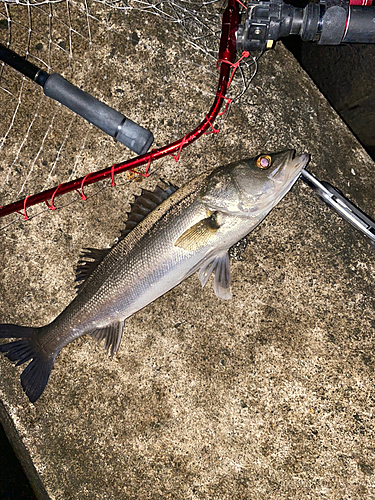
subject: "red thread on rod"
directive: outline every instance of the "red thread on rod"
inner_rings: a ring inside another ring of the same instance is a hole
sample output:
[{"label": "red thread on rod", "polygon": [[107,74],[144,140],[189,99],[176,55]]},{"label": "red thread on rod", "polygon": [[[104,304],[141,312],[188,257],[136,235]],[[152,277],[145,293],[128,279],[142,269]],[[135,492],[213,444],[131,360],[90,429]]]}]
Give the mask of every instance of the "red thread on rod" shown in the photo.
[{"label": "red thread on rod", "polygon": [[238,68],[240,64],[243,59],[249,57],[250,53],[248,51],[244,51],[242,54],[242,56],[234,63],[227,60],[219,59],[217,62],[217,67],[219,63],[225,63],[229,65],[233,68],[233,70],[229,79],[227,87],[228,86],[229,87],[231,83],[235,73]]},{"label": "red thread on rod", "polygon": [[225,101],[226,99],[226,104],[224,110],[219,113],[218,112],[218,116],[222,116],[223,115],[227,112],[230,105],[233,101],[231,101],[233,100],[227,97],[224,97]]},{"label": "red thread on rod", "polygon": [[218,115],[225,98],[225,94],[234,74],[230,78],[230,69],[234,64],[236,52],[236,35],[239,19],[237,0],[228,0],[228,5],[223,14],[222,29],[218,60],[225,64],[221,64],[217,93],[210,110],[203,121],[192,131],[180,139],[159,149],[155,149],[151,159],[150,153],[145,154],[96,172],[92,172],[81,178],[61,184],[55,188],[41,192],[0,208],[0,217],[15,212],[19,212],[23,209],[27,218],[26,208],[42,202],[46,202],[51,199],[51,209],[55,209],[52,201],[58,192],[59,196],[83,187],[83,184],[88,185],[109,177],[114,181],[114,175],[124,171],[137,168],[143,165],[150,165],[151,161],[178,152],[178,158],[182,149],[202,136],[209,128],[213,128],[212,123]]},{"label": "red thread on rod", "polygon": [[179,161],[180,156],[182,149],[186,143],[187,145],[188,143],[188,142],[187,138],[189,134],[186,134],[181,141],[181,143],[179,147],[176,155],[172,153],[171,156],[174,158],[175,162]]},{"label": "red thread on rod", "polygon": [[145,172],[143,173],[138,171],[134,169],[130,169],[130,171],[141,176],[146,178],[150,176],[149,170],[151,163],[153,159],[153,154],[159,150],[153,149],[149,154],[149,158],[147,163],[146,165]]},{"label": "red thread on rod", "polygon": [[84,194],[83,187],[87,179],[91,174],[92,173],[90,173],[86,175],[82,180],[80,188],[80,192],[79,190],[76,190],[80,196],[83,201],[86,201],[87,199],[86,195]]},{"label": "red thread on rod", "polygon": [[61,188],[62,184],[61,184],[56,187],[56,188],[53,192],[51,197],[50,204],[48,203],[48,199],[45,200],[45,202],[47,206],[50,210],[56,210],[57,208],[54,204],[54,199],[59,189]]},{"label": "red thread on rod", "polygon": [[237,0],[237,3],[242,6],[246,11],[247,9],[247,7],[239,0]]},{"label": "red thread on rod", "polygon": [[[149,160],[147,164],[145,169],[145,173],[143,175],[144,177],[148,177],[150,175],[149,170],[153,157],[153,153],[157,150],[152,149],[154,150],[151,150]],[[142,175],[141,173],[140,175]]]},{"label": "red thread on rod", "polygon": [[111,168],[111,187],[115,187],[114,174],[114,169],[115,165],[113,164]]},{"label": "red thread on rod", "polygon": [[[23,203],[23,215],[26,222],[27,220],[28,222],[29,218],[27,214],[26,207],[27,209],[27,201],[29,197],[30,199],[30,196],[26,196]],[[21,212],[16,212],[19,213]]]},{"label": "red thread on rod", "polygon": [[208,116],[206,116],[207,123],[208,123],[211,128],[212,129],[204,133],[204,135],[208,135],[214,133],[212,134],[216,134],[220,132],[220,129],[215,129]]}]

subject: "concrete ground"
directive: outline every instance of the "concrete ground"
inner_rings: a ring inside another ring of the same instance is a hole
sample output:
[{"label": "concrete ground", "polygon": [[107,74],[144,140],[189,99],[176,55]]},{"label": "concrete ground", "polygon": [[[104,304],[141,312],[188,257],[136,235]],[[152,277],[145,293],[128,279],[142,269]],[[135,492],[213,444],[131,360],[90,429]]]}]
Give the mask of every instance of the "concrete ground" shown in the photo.
[{"label": "concrete ground", "polygon": [[[375,498],[374,397],[374,363],[375,320],[373,283],[375,271],[374,250],[370,243],[322,203],[299,181],[268,218],[250,235],[242,259],[231,262],[233,300],[224,303],[214,296],[211,280],[203,290],[195,275],[128,320],[118,357],[110,360],[92,338],[82,338],[68,345],[58,357],[47,389],[34,406],[20,389],[19,370],[0,357],[1,420],[40,499],[164,499],[309,499],[346,500]],[[84,189],[91,197],[84,203],[79,198],[55,212],[46,211],[27,222],[20,217],[1,232],[0,321],[39,326],[50,322],[74,297],[74,267],[82,247],[106,247],[119,235],[132,194],[153,186],[160,176],[180,185],[198,173],[241,157],[290,148],[311,154],[310,172],[338,187],[374,218],[374,163],[286,49],[279,45],[260,59],[258,73],[247,92],[220,124],[221,134],[206,136],[184,151],[178,164],[171,157],[154,165],[151,177],[138,183],[119,175],[116,188]],[[131,89],[136,96],[140,74],[131,66],[121,39],[107,39],[112,47],[79,52],[70,78],[116,107],[121,103],[131,119],[151,126],[158,114],[157,147],[172,139],[178,123],[178,132],[194,127],[208,110],[217,83],[214,65],[201,54],[186,65],[188,47],[169,39],[167,53],[160,52],[151,32],[156,55],[142,84],[143,96],[133,108],[115,88]],[[63,140],[71,115],[55,108],[42,110],[48,120],[40,120],[39,137],[55,111],[60,128],[42,150],[37,162],[49,162],[63,142],[65,158],[57,164],[50,181],[58,184],[80,150],[84,133],[88,136],[74,175],[109,165],[126,153],[111,141],[105,150],[103,135],[77,119],[70,128],[66,145]],[[155,98],[153,80],[166,65],[163,57],[176,64],[175,71],[167,72],[163,103]],[[0,159],[4,176],[26,133],[20,122],[18,141],[9,142]],[[35,171],[27,184],[27,194],[40,190],[41,180]],[[138,57],[153,57],[137,44]],[[1,204],[18,191],[10,186]],[[184,94],[187,80],[193,92],[194,98]],[[184,110],[177,121],[175,109]],[[2,94],[5,113],[9,107]],[[32,216],[41,209],[29,209]],[[104,70],[107,80],[99,80]]]}]

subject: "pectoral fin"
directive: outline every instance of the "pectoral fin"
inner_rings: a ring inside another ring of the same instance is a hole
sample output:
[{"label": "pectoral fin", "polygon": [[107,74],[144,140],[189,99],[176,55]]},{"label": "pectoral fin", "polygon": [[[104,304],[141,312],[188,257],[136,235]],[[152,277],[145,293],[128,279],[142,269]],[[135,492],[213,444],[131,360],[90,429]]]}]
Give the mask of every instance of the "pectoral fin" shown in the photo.
[{"label": "pectoral fin", "polygon": [[176,241],[174,245],[188,251],[193,251],[197,250],[202,247],[207,245],[216,233],[220,226],[218,222],[218,213],[214,212],[208,217],[198,222],[184,232]]}]

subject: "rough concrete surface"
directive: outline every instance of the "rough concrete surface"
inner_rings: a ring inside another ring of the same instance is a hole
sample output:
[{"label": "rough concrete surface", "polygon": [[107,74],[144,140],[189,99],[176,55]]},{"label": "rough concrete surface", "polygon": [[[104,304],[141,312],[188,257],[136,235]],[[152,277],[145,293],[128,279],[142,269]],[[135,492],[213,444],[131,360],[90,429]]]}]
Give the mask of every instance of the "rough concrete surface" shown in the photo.
[{"label": "rough concrete surface", "polygon": [[[0,357],[2,419],[40,498],[62,499],[252,499],[375,499],[374,391],[374,359],[375,323],[373,286],[375,269],[374,250],[370,243],[316,198],[300,181],[268,217],[250,236],[241,260],[231,262],[233,300],[225,303],[214,296],[211,280],[203,290],[195,275],[129,319],[118,356],[110,360],[92,338],[84,337],[67,346],[57,358],[47,389],[35,405],[29,403],[18,382],[21,370]],[[308,169],[318,177],[333,183],[374,218],[374,164],[290,54],[280,45],[260,59],[258,72],[245,96],[235,103],[217,135],[206,136],[185,151],[177,165],[171,157],[154,165],[153,176],[138,183],[119,175],[116,188],[109,187],[84,202],[79,199],[55,212],[46,211],[26,223],[21,218],[1,231],[0,321],[39,326],[51,321],[74,297],[74,269],[81,247],[103,247],[113,243],[121,228],[132,193],[154,185],[160,176],[180,185],[197,173],[241,157],[293,147],[313,155]],[[85,82],[85,88],[114,106],[133,110],[129,117],[148,126],[156,114],[165,112],[165,123],[155,133],[157,146],[174,137],[167,120],[177,120],[171,109],[181,109],[192,129],[208,110],[216,85],[215,65],[208,61],[213,72],[203,71],[203,54],[197,64],[186,65],[185,47],[176,40],[158,53],[150,72],[165,66],[162,57],[177,59],[174,73],[168,73],[164,96],[168,108],[154,100],[152,78],[141,81],[147,88],[135,109],[112,90],[118,82],[138,93],[140,77],[125,60],[127,51],[116,47],[84,51],[73,65],[72,80]],[[76,156],[84,133],[90,133],[74,176],[91,170],[96,161],[106,167],[127,153],[111,142],[102,154],[103,135],[77,119],[69,130],[65,168],[70,168],[68,147]],[[28,193],[38,191],[41,181],[35,172],[28,184]],[[196,93],[180,102],[187,80]],[[58,110],[62,131],[72,115]],[[47,161],[51,150],[45,146],[38,161]],[[98,73],[104,66],[108,78],[99,85]],[[9,164],[6,151],[0,159],[5,173]],[[61,137],[51,137],[51,148],[57,148]],[[63,181],[56,170],[50,184]],[[128,74],[119,74],[124,63]],[[9,143],[7,151],[20,147]],[[25,133],[20,124],[20,143]]]}]

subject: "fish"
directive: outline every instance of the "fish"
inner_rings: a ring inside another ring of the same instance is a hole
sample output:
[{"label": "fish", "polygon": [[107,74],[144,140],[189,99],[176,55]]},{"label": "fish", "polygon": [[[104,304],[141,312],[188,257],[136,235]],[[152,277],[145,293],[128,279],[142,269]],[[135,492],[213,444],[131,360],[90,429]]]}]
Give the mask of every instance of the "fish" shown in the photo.
[{"label": "fish", "polygon": [[0,324],[0,339],[17,339],[0,345],[0,351],[18,366],[29,362],[20,377],[22,387],[31,403],[35,403],[45,389],[58,353],[72,341],[87,333],[103,344],[112,357],[118,351],[126,319],[158,298],[196,272],[203,287],[214,275],[214,291],[217,297],[226,300],[231,298],[229,248],[243,238],[255,228],[290,190],[309,160],[309,154],[295,155],[294,149],[277,153],[259,155],[254,158],[246,158],[199,175],[179,189],[167,182],[151,191],[145,189],[133,202],[121,236],[112,248],[101,250],[90,248],[84,249],[77,266],[78,293],[69,305],[51,323],[41,327],[28,327],[10,324]]}]

